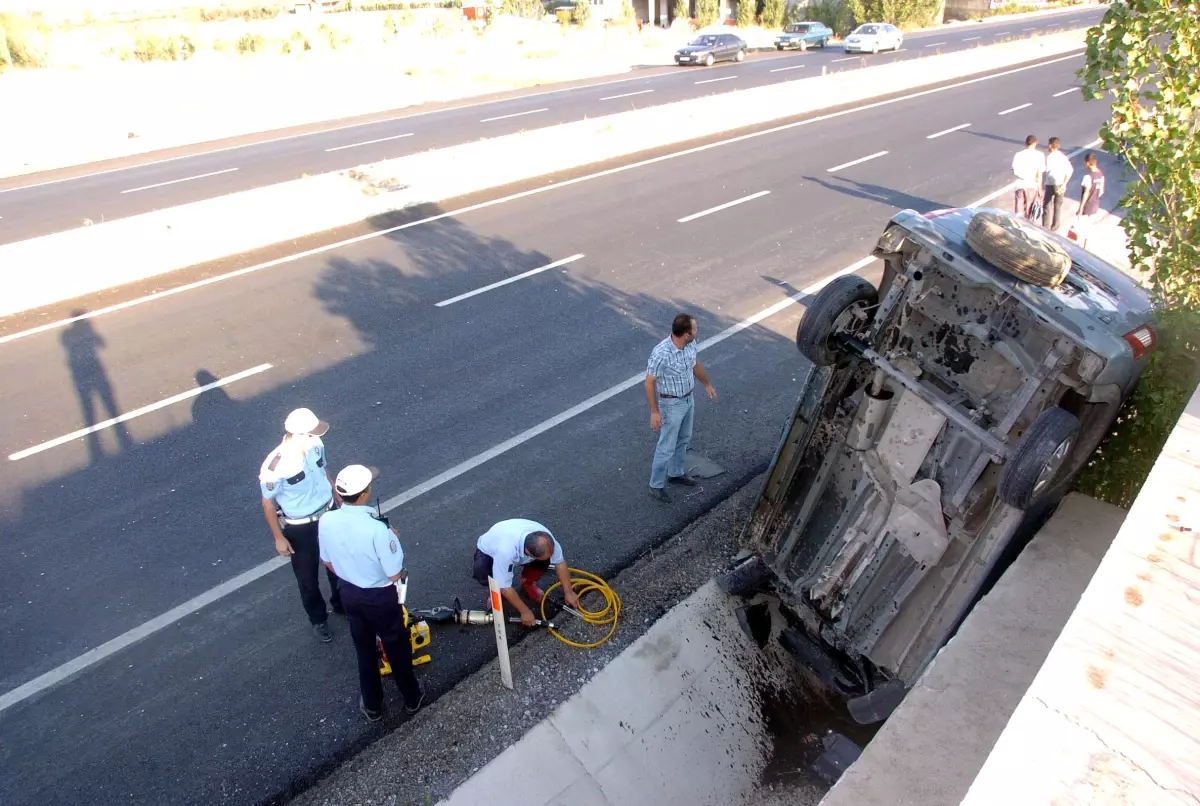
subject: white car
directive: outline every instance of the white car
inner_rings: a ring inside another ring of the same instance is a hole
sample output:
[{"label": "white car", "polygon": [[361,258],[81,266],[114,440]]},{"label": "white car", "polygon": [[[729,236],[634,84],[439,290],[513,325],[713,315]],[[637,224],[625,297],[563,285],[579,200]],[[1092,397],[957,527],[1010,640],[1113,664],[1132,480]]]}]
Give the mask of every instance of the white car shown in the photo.
[{"label": "white car", "polygon": [[856,52],[863,53],[877,53],[884,50],[898,51],[903,43],[903,34],[896,26],[885,23],[868,23],[858,27],[847,37],[844,43],[844,51],[848,53]]}]

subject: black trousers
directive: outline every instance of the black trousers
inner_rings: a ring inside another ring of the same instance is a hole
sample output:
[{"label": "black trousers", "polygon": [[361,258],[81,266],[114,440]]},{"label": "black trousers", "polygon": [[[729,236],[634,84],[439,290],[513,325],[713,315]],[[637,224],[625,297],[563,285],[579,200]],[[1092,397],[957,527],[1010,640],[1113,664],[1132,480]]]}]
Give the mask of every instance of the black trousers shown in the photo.
[{"label": "black trousers", "polygon": [[[297,581],[303,605],[310,622],[315,625],[326,622],[328,617],[326,604],[319,585],[319,570],[323,565],[320,560],[318,537],[318,522],[299,525],[283,524],[282,529],[284,536],[292,546],[291,565]],[[339,580],[333,572],[326,569],[331,592],[330,603],[335,611],[342,611],[342,604],[339,588]]]},{"label": "black trousers", "polygon": [[[480,585],[487,586],[489,576],[494,576],[493,572],[494,558],[477,548],[473,560],[473,577]],[[549,560],[534,561],[518,567],[520,570],[529,569],[545,571],[549,568]],[[514,587],[520,586],[518,580],[514,578]],[[518,569],[513,569],[515,574]]]},{"label": "black trousers", "polygon": [[421,699],[421,690],[413,670],[410,632],[403,624],[403,612],[394,586],[390,585],[378,588],[361,588],[342,580],[343,602],[357,656],[360,689],[366,709],[380,711],[383,705],[383,692],[376,641],[377,636],[382,643],[392,669],[391,675],[406,704],[415,707]]},{"label": "black trousers", "polygon": [[1053,231],[1057,231],[1060,221],[1060,217],[1064,194],[1057,194],[1055,185],[1046,185],[1044,189],[1042,226]]}]

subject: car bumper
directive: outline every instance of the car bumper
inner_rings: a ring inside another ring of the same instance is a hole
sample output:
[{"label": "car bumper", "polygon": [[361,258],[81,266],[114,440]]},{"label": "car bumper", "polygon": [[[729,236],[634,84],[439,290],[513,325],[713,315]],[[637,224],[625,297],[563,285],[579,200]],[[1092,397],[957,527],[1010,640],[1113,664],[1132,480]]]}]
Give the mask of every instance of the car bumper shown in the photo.
[{"label": "car bumper", "polygon": [[675,57],[675,62],[681,65],[702,64],[708,57],[708,55],[703,56],[685,55],[681,55],[677,54]]}]

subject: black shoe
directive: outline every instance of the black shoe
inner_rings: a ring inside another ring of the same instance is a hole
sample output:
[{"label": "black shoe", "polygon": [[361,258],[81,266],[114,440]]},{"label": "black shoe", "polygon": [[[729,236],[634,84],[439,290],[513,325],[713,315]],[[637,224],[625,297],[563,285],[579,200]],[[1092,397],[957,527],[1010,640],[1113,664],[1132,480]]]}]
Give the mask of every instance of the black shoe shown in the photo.
[{"label": "black shoe", "polygon": [[372,710],[366,707],[365,702],[361,695],[360,696],[359,709],[370,723],[377,723],[382,720],[383,716],[382,710]]},{"label": "black shoe", "polygon": [[405,709],[406,713],[410,714],[415,714],[422,706],[425,696],[425,691],[422,685],[418,681],[418,686],[420,693],[418,700],[415,704],[407,704],[406,702]]},{"label": "black shoe", "polygon": [[664,503],[670,503],[671,499],[664,489],[650,487],[649,492],[650,496],[657,501]]},{"label": "black shoe", "polygon": [[328,625],[326,621],[312,626],[315,634],[321,643],[328,643],[332,641],[333,637]]},{"label": "black shoe", "polygon": [[667,480],[670,483],[690,487],[698,486],[698,482],[687,474],[680,476],[669,476]]}]

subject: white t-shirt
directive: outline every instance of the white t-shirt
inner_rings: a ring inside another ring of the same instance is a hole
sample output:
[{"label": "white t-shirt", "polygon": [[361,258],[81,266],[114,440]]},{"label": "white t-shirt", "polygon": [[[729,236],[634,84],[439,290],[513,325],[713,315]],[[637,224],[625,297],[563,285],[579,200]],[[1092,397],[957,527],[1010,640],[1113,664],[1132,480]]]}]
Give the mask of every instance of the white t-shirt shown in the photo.
[{"label": "white t-shirt", "polygon": [[492,557],[493,561],[492,575],[502,589],[513,587],[514,569],[534,560],[524,553],[524,540],[530,533],[543,532],[550,535],[554,545],[550,563],[556,566],[564,562],[562,548],[558,542],[544,525],[528,519],[512,519],[498,522],[477,540],[477,548]]},{"label": "white t-shirt", "polygon": [[1044,185],[1064,186],[1068,184],[1073,172],[1073,168],[1068,157],[1059,150],[1048,152],[1046,159],[1046,175],[1044,179]]},{"label": "white t-shirt", "polygon": [[1035,148],[1026,148],[1015,155],[1012,162],[1013,171],[1019,181],[1019,186],[1028,189],[1038,189],[1039,174],[1044,174],[1046,170],[1046,156]]}]

